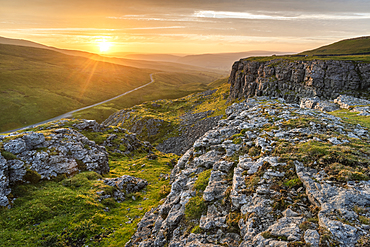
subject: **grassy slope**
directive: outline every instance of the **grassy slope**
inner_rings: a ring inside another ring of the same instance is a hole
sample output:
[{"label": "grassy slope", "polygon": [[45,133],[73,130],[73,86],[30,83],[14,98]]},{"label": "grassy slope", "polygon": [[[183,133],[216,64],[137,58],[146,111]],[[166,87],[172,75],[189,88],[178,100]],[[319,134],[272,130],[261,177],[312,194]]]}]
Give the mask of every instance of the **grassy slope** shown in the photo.
[{"label": "grassy slope", "polygon": [[153,84],[115,100],[99,106],[75,113],[73,116],[76,118],[94,119],[100,122],[104,121],[108,117],[115,112],[124,108],[128,108],[142,103],[146,101],[151,101],[161,99],[173,99],[182,97],[192,93],[206,90],[213,87],[212,85],[208,85],[218,78],[221,75],[217,74],[203,72],[191,73],[156,73],[154,76],[155,81]]},{"label": "grassy slope", "polygon": [[361,62],[370,63],[370,55],[353,55],[349,56],[330,56],[326,57],[312,56],[305,57],[295,56],[279,56],[259,57],[250,57],[243,60],[252,61],[265,62],[277,59],[292,61],[303,61],[324,60],[328,60],[349,61],[357,61]]},{"label": "grassy slope", "polygon": [[[97,179],[102,177],[94,172],[83,172],[72,178],[65,178],[59,181],[42,181],[37,184],[27,184],[16,186],[12,193],[17,198],[12,209],[0,209],[0,246],[123,246],[130,238],[134,232],[137,224],[145,213],[153,207],[159,205],[161,199],[168,193],[170,188],[168,180],[160,179],[161,174],[170,174],[171,168],[165,163],[170,163],[172,159],[178,159],[175,154],[164,154],[154,150],[158,158],[154,160],[150,160],[145,157],[146,153],[139,150],[134,152],[132,156],[126,156],[115,153],[109,152],[109,158],[110,172],[104,177],[117,177],[125,174],[145,179],[150,183],[145,190],[134,194],[135,200],[129,195],[127,200],[121,203],[117,203],[109,199],[99,201],[97,191],[109,191],[109,187]],[[166,111],[156,112],[172,122],[187,109],[196,112],[219,108],[218,114],[222,113],[227,106],[226,101],[222,95],[228,91],[229,86],[224,78],[223,83],[215,94],[213,98],[194,107],[194,103],[199,101],[201,96],[196,94],[175,100],[165,100],[168,106]],[[119,139],[126,135],[113,130],[105,132],[81,132],[98,144],[112,134],[117,134]],[[50,123],[31,129],[35,131],[49,127],[56,128],[61,127]],[[147,104],[136,107],[141,109],[140,113],[145,113]],[[64,127],[71,127],[74,121],[66,123]],[[85,239],[83,243],[77,240]],[[145,164],[144,169],[140,166]]]},{"label": "grassy slope", "polygon": [[0,106],[0,116],[0,132],[48,119],[62,114],[77,108],[105,100],[149,82],[149,74],[154,70],[145,70],[92,60],[85,58],[70,56],[49,50],[9,45],[0,45]]},{"label": "grassy slope", "polygon": [[[360,61],[370,63],[370,55],[346,55],[349,54],[353,54],[370,53],[370,37],[361,37],[357,38],[344,40],[312,50],[303,52],[296,55],[307,55],[307,57],[293,56],[276,56],[254,57],[250,57],[245,60],[251,61],[255,61],[264,62],[269,61],[275,59],[282,59],[292,61],[301,61],[324,60],[331,60],[354,61]],[[333,56],[321,57],[317,55],[335,55]]]},{"label": "grassy slope", "polygon": [[299,54],[306,55],[332,55],[349,54],[370,53],[370,37],[360,37],[358,38],[343,40],[312,50],[303,52]]},{"label": "grassy slope", "polygon": [[[83,172],[71,178],[58,178],[52,181],[42,181],[37,184],[27,184],[16,186],[11,193],[17,198],[11,210],[0,208],[0,246],[87,246],[124,246],[134,232],[137,224],[145,212],[158,205],[160,201],[169,191],[168,180],[160,179],[161,174],[169,174],[171,169],[166,163],[170,163],[172,159],[177,159],[177,155],[169,154],[164,154],[154,150],[159,157],[153,161],[146,158],[146,152],[136,150],[133,156],[128,157],[110,152],[109,162],[110,172],[104,177],[118,177],[124,175],[130,175],[147,180],[150,184],[142,191],[126,196],[127,200],[121,203],[117,203],[111,198],[100,201],[96,191],[104,191],[109,194],[112,189],[100,180],[101,176],[94,172]],[[83,133],[96,142],[110,136],[112,132]],[[126,134],[114,132],[122,139]],[[140,167],[145,164],[144,168]]]},{"label": "grassy slope", "polygon": [[[178,128],[181,120],[180,116],[186,113],[198,113],[211,110],[215,111],[208,117],[223,115],[225,110],[228,105],[225,95],[229,95],[229,84],[227,84],[227,78],[216,81],[220,84],[217,88],[216,92],[209,96],[205,96],[200,93],[192,94],[185,97],[173,100],[157,100],[156,103],[162,106],[158,108],[153,107],[151,102],[147,102],[140,104],[126,110],[131,112],[131,119],[119,124],[118,126],[129,130],[138,119],[148,119],[152,118],[157,119],[162,119],[165,124],[161,125],[160,130],[156,135],[148,137],[144,130],[144,132],[140,134],[137,133],[138,138],[142,140],[151,142],[154,146],[166,139],[180,134]],[[134,119],[134,121],[130,120]]]},{"label": "grassy slope", "polygon": [[[66,178],[60,181],[44,181],[35,185],[28,184],[18,186],[13,192],[17,199],[13,208],[9,210],[0,209],[0,246],[80,246],[84,245],[95,246],[123,246],[129,239],[134,232],[137,224],[146,211],[159,204],[161,199],[169,189],[168,180],[159,179],[161,174],[170,174],[170,168],[165,164],[178,156],[165,154],[155,151],[159,158],[155,160],[149,160],[139,151],[129,157],[111,153],[109,159],[111,171],[105,177],[116,177],[125,174],[131,175],[146,179],[151,183],[145,191],[134,193],[136,200],[132,200],[131,195],[124,203],[117,203],[111,200],[99,201],[96,192],[101,190],[109,191],[108,187],[101,181],[97,180],[100,176],[93,172],[84,172],[72,178]],[[227,106],[223,95],[228,92],[228,85],[225,79],[219,82],[220,86],[211,99],[201,102],[202,98],[199,94],[190,95],[176,100],[163,100],[159,102],[163,107],[155,109],[150,109],[150,102],[135,107],[140,114],[154,115],[172,121],[176,121],[177,117],[190,109],[196,112],[219,109],[215,114],[223,113]],[[301,159],[323,157],[323,162],[334,154],[340,158],[351,160],[358,156],[352,156],[360,149],[366,153],[370,150],[368,145],[362,146],[360,142],[340,147],[310,141],[297,146],[286,143],[277,143],[277,154],[285,157]],[[369,117],[361,117],[335,110],[332,114],[338,116],[342,114],[347,118],[342,120],[357,123],[358,121],[370,128]],[[89,138],[99,143],[105,138],[113,133],[118,135],[119,140],[122,134],[112,131],[105,133],[82,132]],[[304,127],[315,119],[300,117],[282,124]],[[82,245],[72,245],[79,239],[86,239]],[[140,168],[142,164],[146,164],[144,168]],[[350,147],[351,155],[347,152]]]},{"label": "grassy slope", "polygon": [[[132,200],[131,195],[122,203],[117,203],[111,200],[99,201],[96,192],[101,190],[109,191],[109,187],[97,180],[100,176],[93,172],[84,172],[72,178],[65,178],[60,181],[43,181],[35,185],[28,184],[18,186],[12,192],[18,198],[11,210],[0,209],[0,246],[122,246],[126,243],[134,232],[137,224],[146,211],[158,205],[169,189],[168,180],[160,179],[161,174],[170,174],[170,168],[165,164],[174,158],[179,158],[174,155],[169,155],[154,151],[160,157],[155,160],[149,160],[139,151],[128,157],[110,153],[110,173],[105,177],[115,177],[126,174],[135,176],[149,180],[150,184],[145,190],[134,194],[137,200]],[[369,152],[368,144],[364,146],[361,142],[338,147],[324,143],[311,142],[297,145],[277,142],[277,154],[289,158],[293,157],[300,160],[313,159],[324,162],[333,156],[351,161],[360,148],[365,154]],[[201,99],[197,93],[177,100],[159,102],[167,106],[146,113],[160,115],[168,120],[173,121],[186,110],[190,109]],[[219,108],[221,113],[227,106],[222,95],[228,91],[228,84],[224,83],[218,89],[213,98],[194,107],[193,111],[197,112]],[[88,137],[98,143],[111,134],[118,134],[119,140],[121,133],[114,132],[100,133],[82,132]],[[290,120],[282,124],[304,127],[315,119],[300,117],[298,119]],[[345,121],[358,121],[369,122],[369,117],[359,117],[347,113]],[[148,109],[149,103],[136,106],[143,115]],[[349,172],[356,168],[343,167]],[[338,111],[332,113],[337,116],[342,112]],[[79,245],[77,240],[85,239]],[[146,164],[144,168],[140,168],[142,164]],[[240,134],[233,136],[237,139]]]},{"label": "grassy slope", "polygon": [[[220,77],[225,72],[219,71],[203,71],[203,69],[192,66],[180,65],[165,63],[165,65],[153,62],[142,62],[150,69],[136,68],[75,56],[71,56],[50,50],[28,47],[5,45],[0,45],[0,98],[0,105],[5,106],[0,109],[0,132],[17,128],[42,121],[65,113],[72,110],[108,99],[144,84],[150,81],[149,74],[155,72],[159,72],[158,68],[162,67],[165,72],[161,72],[155,75],[157,83],[125,98],[114,101],[107,105],[97,107],[87,111],[89,115],[82,115],[82,117],[103,120],[115,111],[125,107],[129,107],[147,100],[151,100],[163,98],[178,98],[190,93],[206,89],[206,84]],[[120,63],[121,59],[108,59],[96,55],[91,57]],[[132,61],[133,65],[140,65],[136,61]],[[131,61],[126,59],[125,65]],[[94,112],[93,117],[89,112]]]}]

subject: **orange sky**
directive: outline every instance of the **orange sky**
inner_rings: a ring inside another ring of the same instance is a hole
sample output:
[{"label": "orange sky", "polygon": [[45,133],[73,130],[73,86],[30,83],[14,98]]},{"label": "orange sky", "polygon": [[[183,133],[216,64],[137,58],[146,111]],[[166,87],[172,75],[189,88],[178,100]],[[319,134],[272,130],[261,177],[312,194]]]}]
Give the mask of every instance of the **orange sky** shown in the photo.
[{"label": "orange sky", "polygon": [[311,1],[301,0],[262,0],[258,1],[246,0],[196,0],[180,1],[168,0],[63,0],[0,0],[0,36],[25,39],[60,48],[81,50],[100,53],[99,43],[103,40],[111,44],[107,53],[118,52],[147,53],[184,53],[191,54],[247,51],[252,50],[263,50],[296,52],[313,48],[347,38],[369,35],[370,17],[370,0],[315,0]]}]

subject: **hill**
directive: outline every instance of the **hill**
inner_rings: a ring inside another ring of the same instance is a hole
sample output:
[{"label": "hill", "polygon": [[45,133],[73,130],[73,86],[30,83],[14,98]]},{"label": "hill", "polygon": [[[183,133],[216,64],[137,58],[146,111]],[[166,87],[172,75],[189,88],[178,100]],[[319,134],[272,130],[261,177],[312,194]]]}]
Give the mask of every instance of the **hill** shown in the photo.
[{"label": "hill", "polygon": [[179,64],[183,64],[191,66],[196,66],[204,68],[221,70],[225,71],[229,71],[233,62],[242,58],[252,56],[267,56],[279,54],[287,54],[287,53],[267,51],[248,51],[250,52],[226,53],[202,54],[192,55],[181,55],[155,54],[127,54],[123,55],[124,58],[145,60],[148,61],[160,61],[173,62]]},{"label": "hill", "polygon": [[193,55],[188,55],[180,58],[176,61],[179,63],[203,67],[217,69],[226,70],[230,70],[231,67],[234,61],[243,58],[251,56],[269,56],[275,54],[286,54],[281,52],[265,51],[248,51],[250,52],[228,53],[205,54]]},{"label": "hill", "polygon": [[[329,113],[285,103],[281,98],[256,97],[243,101],[226,102],[228,94],[228,84],[217,82],[222,85],[216,90],[199,93],[175,100],[149,102],[122,111],[108,118],[109,126],[86,120],[62,120],[20,132],[0,137],[0,172],[5,179],[0,180],[0,203],[10,208],[0,208],[0,246],[212,246],[343,246],[356,247],[369,245],[370,214],[369,177],[370,152],[369,119],[347,109]],[[143,137],[156,143],[165,137],[171,149],[190,145],[185,142],[194,136],[198,136],[181,156],[166,153],[139,139]],[[357,103],[350,107],[363,108],[365,102],[357,99]],[[121,127],[136,129],[139,133],[133,134]],[[346,107],[343,96],[339,107]],[[216,116],[222,120],[213,122]],[[191,133],[188,129],[200,131]]]},{"label": "hill", "polygon": [[326,45],[313,50],[307,51],[300,53],[300,55],[308,55],[312,56],[317,55],[351,55],[370,54],[370,36],[363,36],[365,37],[361,37],[343,40],[336,42],[332,44]]},{"label": "hill", "polygon": [[[149,73],[160,73],[154,76],[158,81],[154,87],[136,92],[135,97],[125,98],[110,102],[108,110],[102,115],[100,111],[98,117],[90,116],[90,118],[102,121],[116,110],[142,103],[145,100],[153,100],[161,98],[175,98],[184,96],[190,93],[207,89],[207,84],[219,78],[224,72],[209,70],[193,66],[180,65],[164,62],[163,63],[113,58],[107,58],[92,54],[86,57],[68,55],[48,49],[0,44],[0,85],[2,89],[0,93],[0,103],[5,106],[0,109],[0,132],[18,128],[43,121],[82,107],[106,100],[150,82]],[[128,67],[121,64],[137,66],[141,68]]]},{"label": "hill", "polygon": [[[138,68],[156,70],[164,71],[169,72],[182,72],[207,71],[213,73],[225,75],[226,77],[228,68],[226,68],[223,70],[211,68],[206,68],[203,66],[198,67],[198,66],[191,64],[187,64],[177,63],[169,59],[161,59],[157,57],[160,60],[146,59],[151,55],[143,56],[137,56],[141,59],[132,59],[119,57],[120,55],[119,53],[117,57],[108,56],[104,56],[93,53],[75,50],[62,49],[54,47],[47,46],[27,40],[13,39],[2,37],[0,37],[0,44],[8,44],[20,46],[39,48],[46,49],[59,52],[67,55],[78,56],[96,60],[99,61],[112,63]],[[170,55],[165,55],[166,58],[173,57]]]},{"label": "hill", "polygon": [[46,49],[0,44],[0,105],[3,105],[0,109],[0,131],[12,129],[51,118],[72,110],[108,99],[144,84],[150,81],[149,75],[154,70],[146,70],[93,60],[81,57],[71,56]]}]

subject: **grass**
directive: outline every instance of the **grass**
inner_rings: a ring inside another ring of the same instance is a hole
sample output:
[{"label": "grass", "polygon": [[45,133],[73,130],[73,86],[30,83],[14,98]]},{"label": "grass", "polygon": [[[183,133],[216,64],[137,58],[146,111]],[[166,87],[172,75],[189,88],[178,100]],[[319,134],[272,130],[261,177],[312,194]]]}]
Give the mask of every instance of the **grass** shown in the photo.
[{"label": "grass", "polygon": [[219,71],[208,71],[204,69],[184,65],[184,70],[175,69],[176,65],[168,72],[161,72],[149,64],[149,68],[137,68],[115,64],[113,59],[106,59],[111,62],[99,61],[82,57],[72,56],[49,50],[44,49],[0,44],[0,85],[2,89],[0,93],[0,104],[4,107],[0,108],[0,132],[22,127],[49,119],[73,110],[99,102],[113,97],[150,82],[149,73],[160,72],[155,75],[156,83],[147,88],[143,89],[114,101],[76,114],[80,118],[94,119],[101,121],[117,110],[139,104],[145,101],[165,98],[172,99],[182,97],[191,93],[201,91],[209,88],[208,84],[219,78],[225,72]]},{"label": "grass", "polygon": [[[313,168],[322,169],[328,174],[328,180],[333,180],[339,182],[345,182],[351,180],[359,181],[364,180],[369,180],[370,174],[369,166],[370,144],[360,139],[354,139],[348,143],[340,145],[333,145],[327,141],[321,141],[321,142],[312,140],[303,143],[293,144],[283,141],[278,141],[273,154],[279,156],[286,160],[292,160],[296,159]],[[340,111],[331,112],[332,115],[340,117],[346,116],[346,118],[342,118],[342,121],[352,124],[360,123],[367,127],[369,122],[368,117],[358,116],[355,114],[349,114],[348,111]],[[298,127],[303,128],[308,126],[309,122],[314,121],[311,117],[300,117],[296,119],[283,122],[282,127]],[[285,185],[289,187],[294,186],[296,181],[286,181]],[[326,135],[318,136],[320,139],[325,140],[334,133],[329,133]],[[344,136],[339,135],[338,138],[343,139],[348,139],[348,136],[344,135]]]},{"label": "grass", "polygon": [[197,196],[190,198],[188,202],[185,206],[185,219],[188,221],[195,220],[199,220],[203,214],[207,214],[206,213],[207,208],[204,200],[203,199],[202,195],[197,195]]},{"label": "grass", "polygon": [[351,54],[366,53],[370,53],[370,37],[360,37],[358,38],[348,39],[339,41],[329,45],[323,46],[313,50],[307,51],[301,53],[299,54],[308,55],[330,55]]},{"label": "grass", "polygon": [[210,169],[204,171],[199,174],[197,179],[195,183],[194,184],[194,189],[197,190],[204,191],[206,188],[208,184],[211,173],[212,170]]},{"label": "grass", "polygon": [[292,61],[290,62],[299,61],[304,61],[323,60],[328,60],[349,61],[356,61],[361,62],[370,63],[370,55],[358,55],[338,56],[331,56],[325,57],[315,56],[311,56],[303,57],[291,55],[290,56],[286,55],[288,56],[278,56],[254,57],[250,57],[243,60],[247,61],[264,62],[268,62],[273,60],[280,61]]},{"label": "grass", "polygon": [[339,41],[329,45],[323,46],[313,50],[303,52],[296,55],[292,55],[256,57],[250,57],[244,60],[252,61],[265,62],[273,60],[277,60],[276,65],[280,62],[276,59],[282,60],[293,61],[301,61],[324,60],[330,60],[353,61],[357,61],[369,63],[370,61],[370,54],[362,55],[359,54],[370,53],[370,36],[362,37],[344,40]]},{"label": "grass", "polygon": [[[74,113],[73,117],[77,118],[92,119],[102,122],[115,112],[119,111],[119,110],[136,106],[145,102],[166,99],[168,100],[181,98],[193,93],[203,91],[212,88],[220,83],[224,83],[227,79],[217,80],[218,76],[200,72],[189,74],[175,72],[177,73],[156,73],[153,77],[155,82],[148,86],[112,101],[92,108]],[[213,80],[218,83],[212,84]]]},{"label": "grass", "polygon": [[[113,189],[103,183],[101,175],[94,172],[83,172],[71,178],[61,175],[50,181],[42,181],[35,183],[39,178],[38,174],[27,171],[27,179],[33,183],[17,185],[13,188],[11,197],[17,198],[11,209],[0,209],[0,222],[2,226],[0,230],[0,246],[123,246],[133,234],[140,219],[148,210],[159,205],[161,199],[168,193],[170,188],[169,181],[164,179],[158,180],[161,174],[169,174],[171,169],[167,164],[178,157],[173,154],[164,154],[153,150],[158,157],[154,160],[148,159],[146,150],[140,148],[132,152],[128,156],[113,154],[114,147],[108,147],[110,172],[105,177],[118,177],[124,175],[129,175],[148,180],[149,185],[143,190],[126,196],[126,200],[119,204],[112,198],[100,200],[96,192],[103,191],[107,194],[113,194]],[[96,142],[101,142],[112,133],[118,134],[118,138],[123,138],[127,132],[116,132],[114,128],[103,132],[82,132]],[[67,122],[64,127],[71,126],[71,122]],[[62,127],[55,125],[54,129]],[[145,167],[141,167],[145,163]]]},{"label": "grass", "polygon": [[344,109],[340,109],[342,110],[337,110],[330,113],[332,115],[342,118],[343,121],[354,125],[360,124],[365,127],[369,129],[370,129],[370,116],[359,116],[358,113],[354,112],[349,112],[351,111]]},{"label": "grass", "polygon": [[35,48],[0,44],[0,85],[1,89],[0,96],[0,116],[0,132],[39,122],[62,114],[75,109],[105,100],[149,82],[149,74],[155,70],[145,70],[109,63],[101,62],[81,57],[71,56],[48,50]]},{"label": "grass", "polygon": [[[86,172],[79,174],[72,178],[66,178],[59,182],[51,181],[44,181],[34,185],[28,184],[18,186],[13,193],[18,197],[12,210],[2,210],[0,214],[0,221],[2,225],[0,232],[1,246],[72,246],[83,239],[84,243],[90,246],[122,246],[132,235],[138,222],[145,212],[159,204],[161,197],[157,195],[162,186],[168,183],[168,181],[158,181],[159,173],[169,173],[170,169],[164,163],[168,162],[174,157],[170,155],[160,155],[159,160],[148,160],[144,157],[135,160],[124,158],[110,162],[111,171],[107,176],[115,177],[127,174],[147,179],[150,184],[144,191],[135,193],[136,200],[134,202],[130,197],[122,203],[117,203],[113,200],[99,202],[96,192],[106,188],[102,181],[96,181],[97,176],[92,172]],[[131,170],[129,164],[133,162],[140,164],[146,163],[145,170]],[[108,205],[109,211],[104,211]],[[125,223],[132,219],[132,223]],[[95,176],[95,180],[90,178]],[[145,196],[149,200],[144,200]]]},{"label": "grass", "polygon": [[[221,84],[211,96],[205,96],[201,93],[194,93],[178,99],[164,99],[153,102],[146,102],[124,110],[130,113],[130,118],[123,121],[117,116],[115,116],[115,120],[119,119],[118,123],[113,123],[123,128],[130,129],[137,124],[137,122],[143,123],[143,126],[140,131],[136,130],[138,138],[149,141],[154,145],[170,137],[177,136],[182,132],[178,129],[181,121],[180,115],[181,116],[188,112],[195,113],[209,111],[213,111],[213,113],[206,117],[211,117],[223,115],[226,108],[229,104],[227,104],[225,95],[228,94],[229,86],[226,82],[228,78],[224,78]],[[75,114],[75,117],[79,117],[102,120],[107,117],[103,111],[100,116],[95,115],[95,109],[85,111],[87,115],[83,112]],[[162,120],[158,127],[158,133],[149,135],[148,127],[144,123],[151,119]],[[140,95],[139,91],[127,96],[129,99],[124,103],[129,104],[131,97],[135,97],[136,93]],[[153,107],[153,103],[159,105],[159,107]],[[104,123],[107,124],[113,124],[109,121]],[[149,90],[149,88],[145,88],[141,90]],[[150,96],[149,91],[146,95]]]}]

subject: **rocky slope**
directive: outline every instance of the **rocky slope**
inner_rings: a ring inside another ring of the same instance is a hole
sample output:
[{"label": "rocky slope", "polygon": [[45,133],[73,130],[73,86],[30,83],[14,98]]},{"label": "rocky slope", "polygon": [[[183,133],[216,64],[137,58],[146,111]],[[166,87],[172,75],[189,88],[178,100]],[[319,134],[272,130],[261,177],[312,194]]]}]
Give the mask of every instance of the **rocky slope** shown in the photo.
[{"label": "rocky slope", "polygon": [[[128,133],[125,129],[108,127],[99,124],[95,121],[74,121],[73,126],[70,121],[62,120],[50,125],[46,128],[41,127],[37,130],[20,133],[12,133],[8,135],[0,136],[0,206],[6,207],[10,207],[15,198],[11,199],[11,187],[24,183],[36,183],[42,180],[48,180],[56,178],[60,176],[70,177],[82,171],[94,171],[100,174],[107,174],[110,170],[108,162],[108,152],[128,155],[135,150],[142,149],[150,153],[152,146],[148,143],[143,143],[137,139],[135,135]],[[85,134],[97,132],[112,132],[108,134],[101,141],[103,145],[98,145],[93,141],[89,139],[78,131],[84,132]],[[118,138],[119,133],[122,137]]]},{"label": "rocky slope", "polygon": [[[288,62],[280,61],[261,63],[241,60],[236,64],[230,78],[231,88],[229,104],[227,104],[227,85],[222,85],[218,90],[199,93],[179,99],[150,102],[117,112],[102,124],[87,120],[64,120],[44,125],[26,132],[0,136],[0,223],[4,226],[1,230],[0,239],[6,246],[137,246],[141,247],[223,246],[370,246],[370,142],[369,129],[370,101],[340,94],[340,90],[367,89],[369,84],[367,65],[347,62],[318,61],[306,62]],[[151,146],[149,140],[164,152],[185,153],[180,159],[174,154],[162,153]],[[251,97],[256,95],[270,95],[256,97],[230,104],[235,98]],[[334,68],[339,69],[338,76],[334,76]],[[338,109],[346,109],[339,112],[328,113]]]},{"label": "rocky slope", "polygon": [[357,96],[364,93],[369,93],[370,79],[370,64],[350,61],[321,60],[305,61],[273,60],[266,62],[251,61],[243,59],[234,63],[229,81],[231,85],[230,99],[245,98],[256,96],[264,96],[281,97],[290,102],[299,102],[301,98],[318,96],[323,99],[333,99],[343,93],[350,94]]},{"label": "rocky slope", "polygon": [[[216,89],[199,93],[183,98],[175,100],[161,100],[154,102],[145,103],[141,105],[119,111],[113,114],[103,122],[104,125],[117,126],[125,128],[132,132],[137,134],[140,139],[149,141],[154,144],[159,151],[166,153],[174,153],[178,155],[184,154],[193,144],[196,140],[215,125],[221,118],[224,113],[214,114],[217,109],[212,108],[209,102],[221,102],[220,98],[225,98],[224,90]],[[206,109],[200,109],[196,111],[196,106],[207,105]]]},{"label": "rocky slope", "polygon": [[370,139],[368,130],[358,125],[353,126],[332,115],[311,109],[302,109],[296,104],[286,104],[283,99],[275,100],[263,97],[232,104],[226,111],[227,119],[219,121],[217,126],[203,135],[182,157],[174,168],[171,175],[172,190],[162,205],[147,212],[139,224],[137,231],[126,246],[168,246],[172,247],[189,246],[343,246],[368,246],[370,242],[370,194],[369,171]]}]

